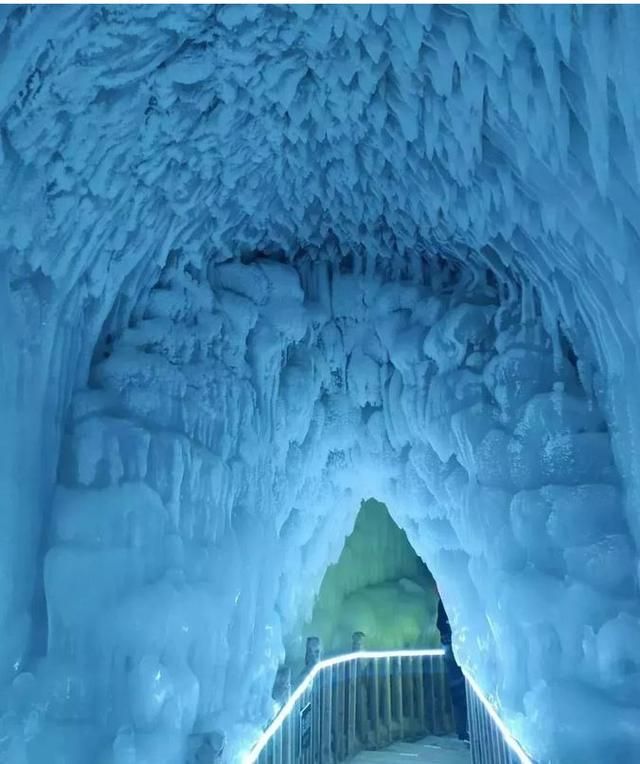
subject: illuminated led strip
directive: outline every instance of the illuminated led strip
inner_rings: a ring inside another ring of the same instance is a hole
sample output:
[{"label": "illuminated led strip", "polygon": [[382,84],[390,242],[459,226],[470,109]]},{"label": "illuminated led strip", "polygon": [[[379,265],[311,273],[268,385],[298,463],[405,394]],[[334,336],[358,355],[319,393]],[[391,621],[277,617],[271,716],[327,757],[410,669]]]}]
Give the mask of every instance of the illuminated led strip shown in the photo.
[{"label": "illuminated led strip", "polygon": [[465,677],[476,695],[484,705],[485,709],[500,732],[505,742],[511,750],[518,758],[520,764],[535,764],[510,732],[491,704],[473,678],[465,673]]},{"label": "illuminated led strip", "polygon": [[261,735],[253,748],[244,758],[244,764],[254,764],[272,736],[277,732],[294,708],[297,701],[311,685],[318,673],[325,669],[354,660],[362,660],[399,657],[440,657],[444,655],[444,650],[440,649],[425,650],[372,651],[362,651],[345,654],[322,660],[315,664],[299,686],[293,692],[274,719]]},{"label": "illuminated led strip", "polygon": [[[312,684],[316,676],[324,669],[355,660],[365,660],[385,658],[420,657],[442,657],[446,653],[441,649],[431,649],[427,650],[366,651],[345,654],[322,660],[316,663],[301,683],[294,691],[273,720],[260,736],[253,748],[244,758],[243,764],[254,764],[269,741],[280,728],[293,710],[296,703],[305,692]],[[493,707],[472,678],[466,675],[470,685],[485,707],[490,716],[500,731],[506,743],[518,758],[521,764],[534,764],[511,734],[498,715]]]}]

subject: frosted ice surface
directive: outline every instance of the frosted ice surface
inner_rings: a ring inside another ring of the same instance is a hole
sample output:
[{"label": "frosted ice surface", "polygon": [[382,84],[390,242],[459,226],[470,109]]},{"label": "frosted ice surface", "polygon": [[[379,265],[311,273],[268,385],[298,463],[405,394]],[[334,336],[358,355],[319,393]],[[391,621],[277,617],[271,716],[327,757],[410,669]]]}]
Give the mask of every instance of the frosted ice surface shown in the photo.
[{"label": "frosted ice surface", "polygon": [[346,540],[337,563],[329,567],[322,580],[310,621],[296,624],[284,637],[287,660],[295,675],[303,669],[307,635],[314,634],[320,636],[325,654],[330,655],[351,650],[353,631],[364,631],[367,649],[385,649],[391,647],[439,646],[439,636],[436,626],[437,594],[434,583],[426,568],[409,544],[405,535],[392,521],[385,507],[373,501],[366,501],[360,510],[352,533]]},{"label": "frosted ice surface", "polygon": [[489,694],[514,732],[540,762],[633,762],[640,758],[638,546],[640,535],[638,351],[640,108],[637,7],[525,6],[288,6],[5,7],[0,13],[0,373],[3,404],[0,477],[0,760],[15,764],[176,764],[212,755],[226,733],[225,756],[232,761],[253,739],[272,710],[270,694],[286,631],[308,614],[327,565],[337,559],[363,496],[384,500],[436,577],[452,621],[457,657]]}]

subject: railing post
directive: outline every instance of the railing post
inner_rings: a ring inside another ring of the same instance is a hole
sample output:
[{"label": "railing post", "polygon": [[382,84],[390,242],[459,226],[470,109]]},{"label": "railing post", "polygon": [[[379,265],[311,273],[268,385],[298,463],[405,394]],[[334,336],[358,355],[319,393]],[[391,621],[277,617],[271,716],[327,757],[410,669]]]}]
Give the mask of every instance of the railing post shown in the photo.
[{"label": "railing post", "polygon": [[[371,673],[371,666],[370,662],[355,660],[353,664],[356,676],[355,701],[355,738],[360,748],[368,746],[371,737],[369,725],[369,707],[368,696],[370,691]],[[352,635],[352,652],[360,652],[364,650],[365,633],[361,631],[355,631]]]},{"label": "railing post", "polygon": [[437,660],[438,671],[432,673],[433,690],[432,693],[434,708],[434,734],[440,734],[455,727],[452,702],[451,700],[447,675],[446,659],[441,657]]},{"label": "railing post", "polygon": [[409,736],[413,737],[416,733],[416,728],[415,711],[413,659],[410,657],[400,658],[401,670],[402,694],[403,699],[404,721],[405,725],[404,736]]},{"label": "railing post", "polygon": [[320,660],[322,656],[322,644],[320,638],[316,636],[311,636],[306,639],[305,662],[305,670],[307,674]]},{"label": "railing post", "polygon": [[382,695],[382,715],[385,725],[385,743],[390,744],[393,739],[393,732],[392,727],[393,723],[392,716],[391,685],[391,660],[387,657],[380,662],[380,676]]},{"label": "railing post", "polygon": [[394,710],[394,716],[397,721],[397,725],[393,735],[394,739],[402,739],[404,730],[404,713],[402,691],[402,675],[401,658],[395,656],[392,660],[391,683],[392,706]]},{"label": "railing post", "polygon": [[356,747],[356,709],[358,678],[358,660],[352,660],[345,664],[346,670],[346,703],[347,707],[346,744],[346,752],[349,757],[354,755]]},{"label": "railing post", "polygon": [[361,631],[355,631],[352,635],[352,652],[361,652],[364,648],[364,640],[366,635]]},{"label": "railing post", "polygon": [[302,720],[302,712],[310,702],[312,704],[313,683],[311,687],[307,688],[300,699],[298,710],[298,723],[300,738],[300,749],[301,754],[300,758],[301,764],[310,764],[311,758],[313,738],[312,733],[312,727],[313,705],[311,705],[311,717],[308,723],[311,729],[307,734],[309,739],[309,745],[303,749],[302,748],[303,743],[302,734],[303,730],[301,722]]},{"label": "railing post", "polygon": [[381,743],[380,702],[380,686],[377,662],[372,660],[369,669],[369,677],[367,686],[368,696],[368,719],[369,731],[368,744],[378,748]]},{"label": "railing post", "polygon": [[315,678],[311,689],[312,717],[312,751],[310,759],[314,764],[318,764],[319,760],[321,745],[322,715],[322,709],[323,695],[321,682],[322,678],[321,674]]},{"label": "railing post", "polygon": [[285,761],[289,764],[293,764],[297,757],[295,747],[294,714],[290,714],[283,726],[283,730],[285,737],[285,744],[284,748],[285,752]]},{"label": "railing post", "polygon": [[428,718],[429,734],[438,734],[439,730],[439,717],[436,702],[436,679],[435,672],[436,664],[441,667],[441,660],[437,659],[430,655],[426,660],[426,696],[429,719]]},{"label": "railing post", "polygon": [[361,748],[371,745],[370,708],[370,698],[372,678],[372,661],[358,661],[357,699],[356,708],[356,717],[357,737]]},{"label": "railing post", "polygon": [[300,712],[302,705],[302,699],[298,699],[295,704],[291,714],[292,723],[291,732],[291,748],[294,762],[301,762],[300,749],[301,742],[300,731]]},{"label": "railing post", "polygon": [[273,752],[273,764],[283,764],[283,758],[284,750],[283,746],[284,742],[284,731],[282,726],[273,739],[274,743]]},{"label": "railing post", "polygon": [[334,746],[335,760],[337,762],[343,761],[345,757],[346,742],[345,737],[345,664],[341,663],[334,667],[334,680],[333,684],[334,700],[332,705],[333,713],[333,721],[332,725]]},{"label": "railing post", "polygon": [[423,673],[424,669],[423,658],[419,656],[415,658],[415,667],[416,699],[417,705],[416,714],[418,722],[418,727],[421,734],[426,735],[428,731],[426,727],[424,693],[424,678]]},{"label": "railing post", "polygon": [[479,764],[478,735],[478,731],[476,711],[476,699],[474,694],[471,690],[468,681],[467,683],[466,689],[467,695],[467,703],[470,743],[472,764]]},{"label": "railing post", "polygon": [[319,679],[322,689],[322,706],[320,732],[320,753],[319,760],[320,764],[329,764],[333,761],[332,744],[332,713],[334,698],[333,683],[335,667],[331,667],[322,673]]},{"label": "railing post", "polygon": [[287,666],[280,666],[277,671],[272,692],[272,697],[277,703],[284,704],[288,700],[291,694],[291,668]]}]

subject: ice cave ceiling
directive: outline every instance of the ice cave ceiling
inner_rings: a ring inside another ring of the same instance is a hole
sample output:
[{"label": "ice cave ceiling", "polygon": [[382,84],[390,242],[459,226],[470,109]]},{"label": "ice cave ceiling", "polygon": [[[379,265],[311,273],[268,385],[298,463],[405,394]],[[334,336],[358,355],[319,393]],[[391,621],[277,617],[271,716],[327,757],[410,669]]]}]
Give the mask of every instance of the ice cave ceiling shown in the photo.
[{"label": "ice cave ceiling", "polygon": [[337,559],[363,497],[382,499],[436,578],[453,622],[458,657],[499,707],[510,727],[540,762],[631,762],[640,759],[640,606],[638,591],[640,399],[637,394],[639,333],[640,11],[634,6],[308,6],[3,6],[0,10],[0,355],[2,442],[0,477],[0,760],[16,764],[182,764],[213,730],[226,733],[228,760],[239,756],[269,714],[269,696],[287,628],[309,614],[325,569]]}]

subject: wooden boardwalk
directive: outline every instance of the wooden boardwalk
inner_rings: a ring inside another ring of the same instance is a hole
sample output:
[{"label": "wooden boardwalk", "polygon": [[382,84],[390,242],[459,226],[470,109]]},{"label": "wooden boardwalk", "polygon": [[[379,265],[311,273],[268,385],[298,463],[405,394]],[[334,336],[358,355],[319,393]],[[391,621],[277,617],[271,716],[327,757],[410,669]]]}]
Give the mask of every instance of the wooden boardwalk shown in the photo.
[{"label": "wooden boardwalk", "polygon": [[471,764],[471,756],[469,747],[456,738],[431,736],[414,743],[398,742],[385,749],[376,751],[364,751],[355,756],[351,761],[355,764],[409,764],[413,761],[423,764]]}]

